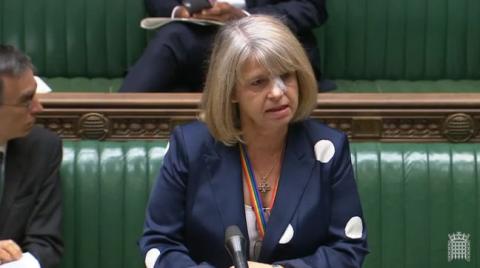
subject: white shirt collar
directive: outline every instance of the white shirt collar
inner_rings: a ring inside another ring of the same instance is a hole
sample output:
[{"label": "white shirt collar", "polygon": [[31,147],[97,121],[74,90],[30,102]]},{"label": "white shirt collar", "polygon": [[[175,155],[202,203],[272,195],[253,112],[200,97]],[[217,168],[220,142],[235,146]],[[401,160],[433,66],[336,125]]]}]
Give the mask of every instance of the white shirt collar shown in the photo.
[{"label": "white shirt collar", "polygon": [[37,86],[36,87],[36,93],[48,93],[52,91],[52,90],[40,77],[36,76],[34,76],[34,78],[36,82]]},{"label": "white shirt collar", "polygon": [[7,145],[5,144],[0,144],[0,152],[3,152],[5,154],[7,147]]}]

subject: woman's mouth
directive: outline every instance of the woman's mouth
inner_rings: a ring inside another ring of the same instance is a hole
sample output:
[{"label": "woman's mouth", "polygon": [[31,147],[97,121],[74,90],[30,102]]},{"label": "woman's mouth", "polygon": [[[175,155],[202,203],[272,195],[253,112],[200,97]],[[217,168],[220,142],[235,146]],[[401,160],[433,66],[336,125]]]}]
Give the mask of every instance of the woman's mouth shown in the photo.
[{"label": "woman's mouth", "polygon": [[277,106],[266,110],[266,114],[271,118],[276,119],[282,119],[282,118],[290,116],[290,109],[289,105],[280,105],[282,106]]},{"label": "woman's mouth", "polygon": [[277,112],[284,110],[288,108],[288,105],[280,105],[282,106],[278,106],[273,108],[267,109],[266,113],[267,112],[269,113],[272,112],[274,113]]}]

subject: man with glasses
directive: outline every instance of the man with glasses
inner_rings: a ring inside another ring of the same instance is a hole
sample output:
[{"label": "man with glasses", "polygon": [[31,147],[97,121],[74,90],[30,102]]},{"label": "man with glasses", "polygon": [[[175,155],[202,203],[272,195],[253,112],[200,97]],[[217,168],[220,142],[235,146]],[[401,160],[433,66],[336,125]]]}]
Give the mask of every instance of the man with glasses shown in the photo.
[{"label": "man with glasses", "polygon": [[0,44],[0,268],[7,267],[39,267],[44,268],[53,267],[58,264],[63,250],[63,245],[61,237],[61,189],[59,175],[59,169],[62,157],[62,147],[61,140],[54,134],[44,129],[34,125],[36,113],[41,112],[43,108],[36,95],[37,85],[33,72],[34,68],[29,58],[14,47]]}]

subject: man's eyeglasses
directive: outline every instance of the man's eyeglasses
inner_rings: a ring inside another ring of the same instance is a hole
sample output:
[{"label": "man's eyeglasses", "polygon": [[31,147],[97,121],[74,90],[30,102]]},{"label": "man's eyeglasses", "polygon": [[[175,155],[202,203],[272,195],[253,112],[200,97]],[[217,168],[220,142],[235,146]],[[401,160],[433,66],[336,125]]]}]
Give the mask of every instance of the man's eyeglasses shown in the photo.
[{"label": "man's eyeglasses", "polygon": [[20,108],[24,108],[30,111],[33,106],[33,100],[29,100],[24,102],[23,102],[19,104],[0,104],[0,108],[2,106],[13,107]]}]

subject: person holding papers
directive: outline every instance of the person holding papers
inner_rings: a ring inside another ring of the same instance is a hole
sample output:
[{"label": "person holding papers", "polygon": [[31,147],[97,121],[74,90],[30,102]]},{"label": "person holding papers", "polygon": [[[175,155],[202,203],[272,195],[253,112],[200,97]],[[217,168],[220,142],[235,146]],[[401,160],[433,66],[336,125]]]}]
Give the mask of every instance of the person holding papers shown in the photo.
[{"label": "person holding papers", "polygon": [[[201,91],[204,79],[207,58],[210,52],[214,36],[218,29],[218,25],[210,25],[206,26],[183,22],[173,22],[160,27],[150,41],[142,56],[138,60],[129,70],[120,89],[120,92],[176,92],[180,91],[189,92]],[[318,79],[320,79],[320,59],[312,29],[321,25],[327,20],[327,14],[324,0],[223,0],[209,3],[212,8],[206,8],[191,14],[182,0],[146,0],[147,10],[151,16],[156,17],[193,18],[224,22],[240,19],[251,14],[269,14],[283,19],[299,39],[306,50]],[[193,1],[210,1],[208,0],[189,0]]]},{"label": "person holding papers", "polygon": [[177,127],[172,133],[165,158],[148,203],[144,231],[139,243],[147,268],[204,267],[231,267],[232,261],[224,246],[225,232],[231,226],[237,226],[246,239],[246,253],[250,268],[273,267],[333,267],[337,268],[360,267],[367,253],[367,234],[352,166],[347,135],[308,118],[316,104],[317,86],[314,74],[303,48],[290,30],[278,20],[268,16],[250,16],[228,24],[221,28],[214,44],[203,94],[200,121]]}]

